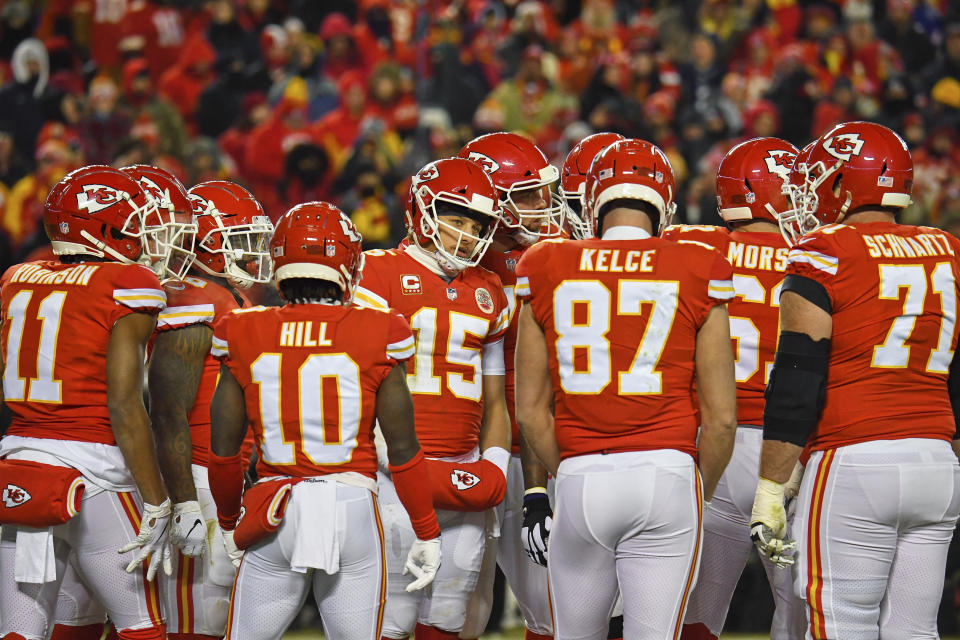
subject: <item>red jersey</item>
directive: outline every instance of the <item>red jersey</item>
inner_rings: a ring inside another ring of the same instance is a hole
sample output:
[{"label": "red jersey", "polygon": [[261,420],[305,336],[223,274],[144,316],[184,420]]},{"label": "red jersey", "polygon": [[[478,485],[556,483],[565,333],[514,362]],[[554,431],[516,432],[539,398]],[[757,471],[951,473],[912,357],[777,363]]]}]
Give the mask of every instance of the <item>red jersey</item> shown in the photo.
[{"label": "red jersey", "polygon": [[[200,324],[213,328],[218,320],[240,307],[249,307],[250,303],[242,296],[238,301],[230,291],[221,285],[203,278],[191,276],[180,282],[171,282],[164,285],[168,306],[158,316],[157,333]],[[210,430],[210,407],[219,375],[219,362],[210,354],[205,358],[194,404],[187,417],[191,432],[193,464],[207,466],[209,462]],[[245,449],[253,443],[245,443]]]},{"label": "red jersey", "polygon": [[822,450],[871,440],[913,438],[953,439],[955,424],[947,386],[948,373],[957,344],[957,284],[960,280],[960,241],[943,230],[880,222],[854,225],[829,225],[803,237],[789,253],[787,272],[814,280],[824,287],[831,301],[833,325],[825,407],[808,445],[812,450]]},{"label": "red jersey", "polygon": [[377,390],[392,367],[413,355],[413,338],[408,323],[399,315],[352,307],[315,304],[298,305],[290,304],[282,307],[256,307],[235,311],[222,318],[215,327],[211,353],[226,364],[244,391],[247,416],[252,425],[258,450],[257,475],[306,477],[354,471],[375,478],[378,463],[373,438]]},{"label": "red jersey", "polygon": [[[122,38],[122,23],[129,7],[128,0],[92,0],[92,7],[90,41],[89,45],[91,58],[97,62],[100,67],[113,68],[119,68],[124,59],[117,45]],[[82,0],[76,4],[90,5],[89,0]]]},{"label": "red jersey", "polygon": [[467,268],[448,283],[405,252],[406,251],[367,251],[362,279],[355,298],[358,303],[380,309],[395,309],[408,320],[416,336],[416,355],[407,366],[407,381],[414,400],[417,434],[425,455],[432,457],[456,456],[468,453],[478,445],[483,406],[482,401],[483,350],[485,346],[501,340],[508,327],[509,306],[499,279],[496,275],[480,267]]},{"label": "red jersey", "polygon": [[649,237],[629,240],[547,240],[530,247],[518,266],[517,297],[527,300],[539,325],[544,328],[549,354],[549,367],[554,389],[556,435],[562,458],[587,454],[656,449],[676,449],[696,456],[697,422],[693,394],[696,335],[712,307],[728,302],[734,295],[731,267],[718,251]]},{"label": "red jersey", "polygon": [[106,365],[108,345],[114,324],[125,315],[137,312],[156,314],[164,308],[165,296],[157,276],[146,267],[112,262],[88,262],[73,264],[46,261],[20,264],[9,268],[0,280],[0,319],[3,328],[0,340],[5,366],[3,374],[4,401],[14,414],[8,435],[89,442],[114,445],[115,441],[107,405]]},{"label": "red jersey", "polygon": [[779,297],[785,275],[789,248],[779,232],[765,233],[729,231],[724,227],[679,225],[667,228],[661,237],[681,243],[701,244],[717,250],[726,257],[733,268],[734,299],[729,302],[730,331],[734,349],[737,390],[737,411],[739,424],[763,426],[764,393],[772,367],[777,343],[779,316]]},{"label": "red jersey", "polygon": [[517,311],[519,307],[515,293],[516,277],[516,266],[523,254],[524,249],[514,249],[507,252],[487,251],[481,263],[483,267],[498,275],[502,284],[508,307],[508,328],[505,334],[503,347],[505,370],[505,396],[511,424],[512,435],[511,442],[512,453],[519,454],[519,431],[516,419],[515,404],[515,382],[514,361],[517,333]]}]

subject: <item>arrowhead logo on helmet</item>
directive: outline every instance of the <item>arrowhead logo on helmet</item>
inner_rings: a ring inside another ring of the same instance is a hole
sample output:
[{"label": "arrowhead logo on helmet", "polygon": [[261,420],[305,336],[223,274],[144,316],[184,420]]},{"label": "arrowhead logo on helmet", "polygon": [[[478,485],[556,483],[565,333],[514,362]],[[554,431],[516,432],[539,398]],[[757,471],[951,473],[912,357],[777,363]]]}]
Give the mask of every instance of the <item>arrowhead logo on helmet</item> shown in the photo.
[{"label": "arrowhead logo on helmet", "polygon": [[90,215],[103,210],[121,201],[123,194],[119,191],[110,186],[99,184],[89,184],[83,186],[81,192],[77,193],[77,207],[87,211]]},{"label": "arrowhead logo on helmet", "polygon": [[489,156],[479,152],[474,151],[470,151],[468,155],[468,159],[480,165],[487,174],[491,174],[499,170],[500,168],[499,164]]},{"label": "arrowhead logo on helmet", "polygon": [[864,142],[857,133],[843,133],[826,139],[823,143],[823,149],[832,156],[845,162],[850,160],[852,156],[858,156],[863,148]]},{"label": "arrowhead logo on helmet", "polygon": [[352,242],[362,242],[362,237],[355,227],[351,220],[341,211],[339,222],[344,233]]},{"label": "arrowhead logo on helmet", "polygon": [[795,155],[791,151],[784,149],[770,149],[764,160],[767,168],[770,173],[777,175],[784,179],[788,178]]},{"label": "arrowhead logo on helmet", "polygon": [[13,484],[9,484],[2,490],[2,501],[7,508],[13,508],[21,505],[29,501],[33,497],[25,489]]}]

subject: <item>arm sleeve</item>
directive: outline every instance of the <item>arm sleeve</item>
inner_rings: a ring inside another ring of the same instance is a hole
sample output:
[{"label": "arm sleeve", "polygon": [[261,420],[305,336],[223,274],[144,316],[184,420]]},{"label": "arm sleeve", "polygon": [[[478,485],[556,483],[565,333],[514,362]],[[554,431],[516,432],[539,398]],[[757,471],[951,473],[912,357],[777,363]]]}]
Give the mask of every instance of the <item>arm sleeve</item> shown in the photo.
[{"label": "arm sleeve", "polygon": [[482,375],[505,375],[504,344],[503,338],[496,341],[484,344],[482,354]]}]

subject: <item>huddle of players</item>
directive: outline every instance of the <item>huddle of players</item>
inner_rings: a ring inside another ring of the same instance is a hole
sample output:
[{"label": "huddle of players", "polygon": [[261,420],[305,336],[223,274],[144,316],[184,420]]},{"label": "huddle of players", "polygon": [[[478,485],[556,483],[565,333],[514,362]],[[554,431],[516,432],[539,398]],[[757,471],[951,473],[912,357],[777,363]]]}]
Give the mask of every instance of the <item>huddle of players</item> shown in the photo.
[{"label": "huddle of players", "polygon": [[[508,132],[479,137],[457,157],[430,163],[413,177],[407,206],[408,238],[398,250],[360,252],[361,238],[345,215],[328,203],[298,204],[272,227],[252,195],[232,183],[211,181],[186,191],[171,175],[151,167],[86,167],[67,176],[48,196],[44,223],[60,261],[16,265],[1,280],[5,402],[15,417],[1,445],[0,638],[98,638],[107,615],[123,638],[279,638],[313,589],[327,635],[336,638],[476,638],[490,613],[493,569],[499,563],[521,606],[529,638],[605,638],[610,616],[622,610],[625,638],[717,638],[752,540],[762,553],[777,604],[772,638],[934,637],[944,562],[960,505],[953,419],[957,241],[939,230],[897,225],[893,214],[909,204],[913,164],[903,140],[881,125],[841,124],[801,151],[772,137],[750,140],[729,151],[717,174],[718,209],[728,228],[671,226],[675,182],[667,157],[650,142],[596,133],[572,149],[560,175],[530,141]],[[274,280],[285,305],[250,308],[241,289]],[[243,472],[255,441],[259,481],[245,492]],[[140,395],[149,342],[150,418]],[[139,552],[128,566],[115,550]]]}]

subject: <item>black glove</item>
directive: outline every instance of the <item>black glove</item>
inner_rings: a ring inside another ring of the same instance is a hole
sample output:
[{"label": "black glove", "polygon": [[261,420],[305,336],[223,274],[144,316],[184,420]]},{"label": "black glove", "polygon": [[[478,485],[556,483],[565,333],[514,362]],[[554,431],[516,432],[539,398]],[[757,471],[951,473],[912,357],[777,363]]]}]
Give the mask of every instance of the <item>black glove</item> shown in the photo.
[{"label": "black glove", "polygon": [[547,494],[546,489],[538,487],[525,491],[523,503],[523,516],[522,539],[525,550],[531,561],[542,566],[547,566],[548,540],[552,524],[552,511]]}]

